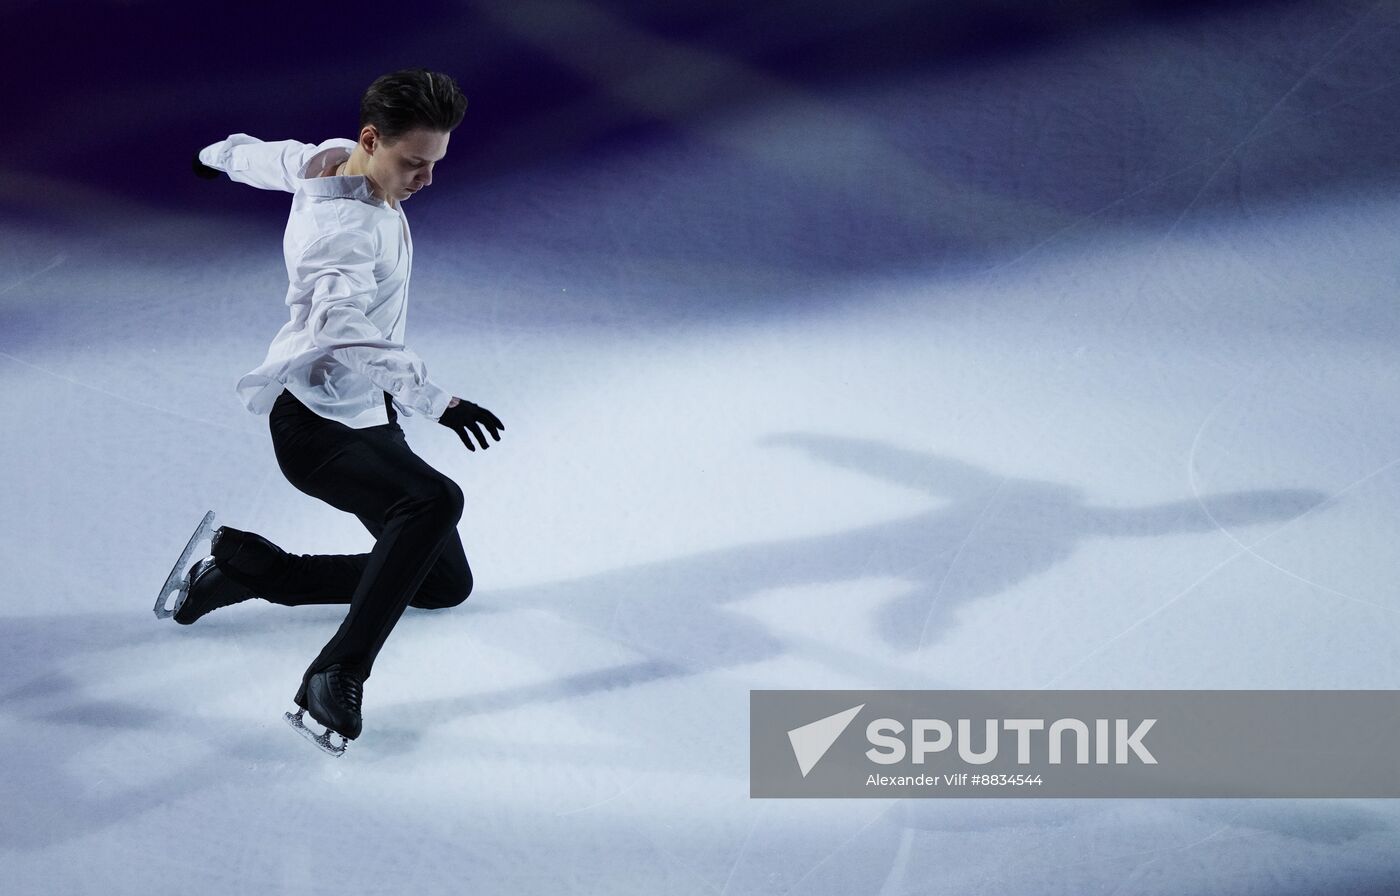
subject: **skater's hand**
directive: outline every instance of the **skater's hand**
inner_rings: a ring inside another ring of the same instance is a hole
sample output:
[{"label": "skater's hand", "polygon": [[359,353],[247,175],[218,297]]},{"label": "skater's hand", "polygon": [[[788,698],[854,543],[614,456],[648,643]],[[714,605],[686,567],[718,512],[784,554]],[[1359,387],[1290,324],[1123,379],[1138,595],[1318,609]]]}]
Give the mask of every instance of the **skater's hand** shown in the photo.
[{"label": "skater's hand", "polygon": [[220,173],[219,169],[213,168],[202,163],[197,152],[193,159],[193,163],[192,167],[195,175],[203,179],[214,179],[218,177]]},{"label": "skater's hand", "polygon": [[454,397],[440,418],[438,422],[456,432],[469,450],[477,450],[468,434],[473,434],[483,450],[490,446],[481,428],[488,430],[495,441],[500,441],[499,431],[504,430],[504,424],[490,411],[472,402]]}]

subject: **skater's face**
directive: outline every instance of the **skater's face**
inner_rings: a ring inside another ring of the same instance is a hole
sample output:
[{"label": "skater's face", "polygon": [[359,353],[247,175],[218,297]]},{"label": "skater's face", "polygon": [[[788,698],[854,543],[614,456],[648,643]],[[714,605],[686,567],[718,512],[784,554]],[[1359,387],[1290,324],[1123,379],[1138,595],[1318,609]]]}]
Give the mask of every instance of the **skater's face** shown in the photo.
[{"label": "skater's face", "polygon": [[[450,133],[414,128],[390,143],[379,139],[376,133],[371,140],[371,147],[365,147],[368,154],[367,173],[383,193],[385,199],[396,202],[432,183],[434,164],[445,156]],[[365,146],[366,134],[362,131],[361,146]],[[372,132],[373,126],[367,126],[365,131]]]}]

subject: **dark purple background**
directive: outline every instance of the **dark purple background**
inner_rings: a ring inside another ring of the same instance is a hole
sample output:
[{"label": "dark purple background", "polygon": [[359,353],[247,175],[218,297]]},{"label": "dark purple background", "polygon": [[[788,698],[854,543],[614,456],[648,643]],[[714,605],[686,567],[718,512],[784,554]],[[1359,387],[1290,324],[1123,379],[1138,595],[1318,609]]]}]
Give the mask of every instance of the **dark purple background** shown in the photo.
[{"label": "dark purple background", "polygon": [[[0,215],[18,215],[27,228],[105,230],[145,208],[280,228],[287,197],[193,178],[188,162],[198,148],[235,132],[309,142],[356,135],[359,96],[376,75],[410,65],[447,71],[462,85],[470,105],[429,195],[414,198],[415,220],[468,246],[497,241],[550,245],[563,270],[606,255],[669,256],[679,243],[698,268],[787,270],[783,293],[804,294],[806,277],[973,266],[1017,256],[1080,221],[1127,228],[1167,228],[1188,211],[1256,215],[1273,203],[1308,202],[1393,189],[1400,159],[1400,34],[1392,9],[1373,0],[1191,2],[893,2],[639,2],[337,4],[320,11],[271,5],[209,7],[162,2],[30,4],[4,14],[3,31],[19,49],[8,61],[12,126],[0,167]],[[556,193],[593,173],[653,170],[656,158],[667,160],[646,208],[621,244],[597,222],[633,219],[636,209],[611,208],[606,178],[582,189],[587,207],[554,208]],[[803,123],[762,132],[760,152],[735,151],[706,127],[739,120],[751,128],[766,116],[794,115]],[[872,133],[907,165],[899,181],[854,148]],[[644,103],[626,93],[638,81],[647,85]],[[962,196],[994,199],[990,205],[960,204]],[[114,214],[88,215],[83,205],[103,206]]]},{"label": "dark purple background", "polygon": [[[820,92],[869,80],[973,69],[997,58],[1100,30],[1252,6],[1302,7],[1309,4],[1238,0],[1188,3],[1139,0],[944,2],[656,2],[605,0],[584,5],[537,3],[335,3],[318,12],[303,4],[206,4],[161,0],[147,3],[31,3],[4,13],[0,31],[16,41],[18,54],[6,62],[9,102],[19,138],[8,143],[4,166],[15,171],[56,173],[148,202],[185,204],[200,188],[186,176],[191,150],[240,130],[271,140],[292,137],[313,142],[330,135],[354,136],[359,94],[377,74],[416,64],[451,73],[469,96],[468,116],[452,151],[457,176],[483,178],[546,158],[590,152],[615,141],[646,136],[668,126],[619,101],[559,60],[580,51],[610,57],[627,77],[644,74],[657,58],[631,47],[600,44],[595,34],[572,24],[571,9],[600,14],[616,25],[749,66],[787,82]],[[682,82],[689,116],[712,116],[754,100],[743,83],[706,82],[693,91]],[[571,106],[594,108],[599,113],[556,129],[533,124]],[[535,34],[527,40],[498,13],[511,8]],[[261,202],[244,191],[231,204]]]}]

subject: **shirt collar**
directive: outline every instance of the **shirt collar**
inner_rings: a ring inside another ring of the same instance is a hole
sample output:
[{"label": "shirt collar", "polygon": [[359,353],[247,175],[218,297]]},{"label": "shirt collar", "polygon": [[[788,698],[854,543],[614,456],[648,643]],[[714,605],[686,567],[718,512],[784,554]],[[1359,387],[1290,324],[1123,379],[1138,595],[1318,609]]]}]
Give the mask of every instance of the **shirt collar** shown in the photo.
[{"label": "shirt collar", "polygon": [[353,198],[373,205],[387,207],[387,203],[374,195],[367,177],[360,175],[307,176],[315,172],[325,170],[326,166],[337,166],[350,157],[355,141],[347,140],[327,141],[326,148],[312,156],[298,171],[299,188],[308,195],[331,198]]}]

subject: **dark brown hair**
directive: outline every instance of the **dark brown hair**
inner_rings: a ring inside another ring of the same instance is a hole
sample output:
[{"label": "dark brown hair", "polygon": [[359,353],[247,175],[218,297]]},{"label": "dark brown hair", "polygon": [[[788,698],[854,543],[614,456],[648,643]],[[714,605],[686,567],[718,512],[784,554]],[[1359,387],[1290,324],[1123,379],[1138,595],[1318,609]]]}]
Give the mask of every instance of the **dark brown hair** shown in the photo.
[{"label": "dark brown hair", "polygon": [[393,142],[412,129],[419,128],[440,132],[450,132],[458,126],[464,117],[467,101],[453,79],[448,75],[416,68],[382,75],[373,82],[363,95],[360,105],[360,128],[373,123],[384,141]]}]

